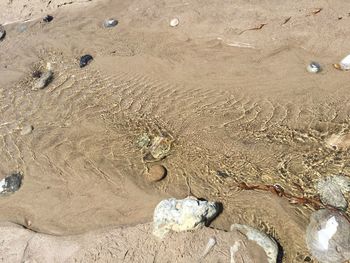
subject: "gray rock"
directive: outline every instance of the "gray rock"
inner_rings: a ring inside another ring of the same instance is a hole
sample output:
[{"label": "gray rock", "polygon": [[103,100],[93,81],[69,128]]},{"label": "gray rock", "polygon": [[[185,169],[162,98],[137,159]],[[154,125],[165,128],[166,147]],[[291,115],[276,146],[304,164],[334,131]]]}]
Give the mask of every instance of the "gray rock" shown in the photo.
[{"label": "gray rock", "polygon": [[346,209],[348,205],[347,201],[344,196],[346,192],[350,191],[350,178],[343,176],[337,175],[339,176],[330,176],[323,178],[322,179],[318,181],[317,187],[316,187],[320,195],[320,196],[322,203],[334,206],[335,207],[345,210]]},{"label": "gray rock", "polygon": [[321,67],[319,63],[315,62],[311,62],[307,67],[307,71],[311,73],[317,73],[321,71]]},{"label": "gray rock", "polygon": [[12,173],[4,178],[4,179],[0,181],[0,195],[13,193],[19,190],[20,186],[21,187],[23,176],[21,173]]},{"label": "gray rock", "polygon": [[193,230],[204,226],[214,219],[219,212],[219,208],[218,204],[214,202],[202,201],[192,197],[187,197],[187,198],[180,200],[173,198],[167,199],[160,202],[155,209],[154,213],[153,224],[153,234],[158,237],[162,238],[170,231],[180,232],[183,231]]},{"label": "gray rock", "polygon": [[315,212],[311,215],[310,222],[307,228],[306,235],[306,243],[312,255],[321,263],[338,263],[345,262],[350,259],[350,224],[347,219],[335,211],[331,211],[326,209],[322,209]]},{"label": "gray rock", "polygon": [[232,226],[231,224],[231,231],[233,230],[237,230],[243,234],[250,240],[256,242],[259,246],[263,248],[268,258],[268,262],[271,263],[276,263],[278,254],[278,246],[275,240],[270,237],[266,234],[258,230],[246,225],[237,224],[233,224]]},{"label": "gray rock", "polygon": [[53,72],[50,70],[47,71],[41,75],[41,77],[37,80],[35,84],[34,89],[41,89],[45,88],[52,80],[53,78]]},{"label": "gray rock", "polygon": [[106,28],[115,27],[118,23],[118,21],[114,19],[106,19],[103,24],[104,27]]}]

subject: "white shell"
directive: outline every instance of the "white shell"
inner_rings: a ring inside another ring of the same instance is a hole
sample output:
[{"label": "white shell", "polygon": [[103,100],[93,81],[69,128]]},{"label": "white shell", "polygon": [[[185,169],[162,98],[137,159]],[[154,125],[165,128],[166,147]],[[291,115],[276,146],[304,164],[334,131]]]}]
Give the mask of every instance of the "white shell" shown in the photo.
[{"label": "white shell", "polygon": [[208,242],[207,245],[204,250],[202,254],[202,257],[200,258],[204,259],[209,253],[216,244],[217,243],[215,237],[211,237]]},{"label": "white shell", "polygon": [[340,61],[339,65],[342,70],[350,70],[350,55],[347,56]]},{"label": "white shell", "polygon": [[321,71],[321,67],[320,66],[317,62],[310,62],[312,63],[308,64],[307,69],[308,72],[313,73],[317,73]]},{"label": "white shell", "polygon": [[231,231],[236,230],[237,230],[246,236],[248,239],[253,241],[257,243],[265,252],[268,258],[268,263],[276,263],[277,258],[278,254],[278,246],[275,240],[270,237],[266,234],[258,230],[246,225],[237,224],[233,224],[230,229]]},{"label": "white shell", "polygon": [[177,18],[173,18],[172,20],[171,18],[170,25],[172,27],[176,27],[179,23],[179,19]]}]

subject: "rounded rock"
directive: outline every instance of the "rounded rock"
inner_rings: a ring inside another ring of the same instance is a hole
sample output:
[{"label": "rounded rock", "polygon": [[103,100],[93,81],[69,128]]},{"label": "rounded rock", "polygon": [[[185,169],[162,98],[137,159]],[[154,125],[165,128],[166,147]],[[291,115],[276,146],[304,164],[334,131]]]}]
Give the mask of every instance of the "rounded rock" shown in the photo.
[{"label": "rounded rock", "polygon": [[103,24],[104,27],[107,28],[114,27],[118,24],[118,20],[112,19],[106,19]]},{"label": "rounded rock", "polygon": [[82,68],[88,65],[91,61],[92,59],[93,61],[93,57],[91,55],[87,54],[83,56],[80,59],[80,64],[79,62],[80,68]]},{"label": "rounded rock", "polygon": [[39,79],[36,81],[34,89],[36,90],[41,89],[43,89],[50,84],[53,79],[53,72],[50,70],[41,75]]},{"label": "rounded rock", "polygon": [[325,209],[322,209],[315,212],[311,215],[310,222],[307,228],[306,235],[306,243],[312,255],[320,262],[334,263],[343,262],[350,260],[350,224],[347,219],[338,212]]},{"label": "rounded rock", "polygon": [[152,166],[148,168],[148,171],[146,175],[147,179],[151,182],[156,182],[161,180],[166,176],[167,172],[166,168],[162,165],[152,165]]},{"label": "rounded rock", "polygon": [[178,18],[174,18],[170,20],[170,26],[172,27],[176,27],[179,23],[179,19]]},{"label": "rounded rock", "polygon": [[23,136],[25,135],[29,135],[34,129],[35,128],[31,125],[27,125],[29,126],[24,126],[21,130],[20,134]]},{"label": "rounded rock", "polygon": [[157,205],[154,212],[153,221],[153,234],[159,238],[163,238],[169,231],[173,231],[178,232],[194,230],[200,228],[209,224],[220,212],[220,208],[219,204],[215,202],[211,202],[203,200],[199,200],[193,197],[187,197],[187,198],[180,200],[174,198],[170,198],[162,201]]},{"label": "rounded rock", "polygon": [[350,178],[339,175],[334,176],[328,176],[319,180],[316,186],[322,202],[324,204],[330,205],[339,209],[346,210],[348,204],[344,194],[350,191]]},{"label": "rounded rock", "polygon": [[321,67],[319,63],[315,62],[311,62],[307,67],[307,71],[311,73],[317,73],[321,71]]}]

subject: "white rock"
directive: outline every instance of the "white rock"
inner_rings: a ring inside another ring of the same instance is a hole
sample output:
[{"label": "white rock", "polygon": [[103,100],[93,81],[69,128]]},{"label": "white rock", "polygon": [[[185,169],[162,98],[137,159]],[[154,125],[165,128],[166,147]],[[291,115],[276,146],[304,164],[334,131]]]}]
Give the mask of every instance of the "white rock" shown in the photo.
[{"label": "white rock", "polygon": [[277,258],[278,254],[278,246],[276,242],[276,241],[271,238],[266,234],[258,230],[246,225],[237,224],[233,224],[232,226],[231,224],[231,231],[233,230],[237,230],[245,235],[248,239],[253,241],[257,243],[259,246],[263,248],[268,258],[268,262],[271,263],[276,263]]},{"label": "white rock", "polygon": [[28,135],[33,131],[34,127],[31,125],[26,125],[28,126],[24,126],[21,130],[20,135],[25,136],[23,135]]},{"label": "white rock", "polygon": [[350,55],[347,56],[340,61],[339,65],[342,70],[350,70]]},{"label": "white rock", "polygon": [[198,200],[192,197],[187,197],[187,198],[180,200],[173,198],[167,199],[160,202],[155,209],[154,213],[153,228],[154,226],[153,233],[154,235],[161,238],[165,236],[170,230],[178,232],[183,231],[191,230],[199,228],[205,225],[211,221],[219,212],[219,208],[217,204],[213,202],[203,201]]},{"label": "white rock", "polygon": [[170,25],[172,27],[176,27],[179,23],[179,19],[177,18],[173,18],[172,20],[171,18]]}]

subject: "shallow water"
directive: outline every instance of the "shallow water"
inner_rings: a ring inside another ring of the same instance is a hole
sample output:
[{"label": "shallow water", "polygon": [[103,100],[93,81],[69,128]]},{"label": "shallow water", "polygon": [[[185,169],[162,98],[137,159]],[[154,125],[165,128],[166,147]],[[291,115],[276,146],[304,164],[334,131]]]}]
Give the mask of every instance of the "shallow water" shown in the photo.
[{"label": "shallow water", "polygon": [[[200,24],[195,38],[187,28],[174,31],[165,25],[160,13],[148,14],[148,4],[141,5],[137,11],[133,2],[121,9],[118,19],[120,23],[114,29],[104,29],[101,24],[108,13],[107,4],[100,4],[89,17],[67,10],[59,10],[51,24],[44,24],[37,21],[27,23],[27,29],[21,33],[15,32],[16,24],[9,26],[5,42],[1,43],[1,71],[0,108],[0,173],[5,175],[13,171],[21,171],[24,175],[23,186],[16,194],[0,200],[0,205],[6,213],[0,214],[0,219],[24,224],[30,218],[33,230],[56,234],[78,233],[102,227],[150,221],[156,203],[167,195],[183,197],[189,194],[223,203],[223,213],[214,223],[215,227],[226,229],[235,222],[252,225],[273,235],[284,249],[287,262],[303,261],[308,254],[305,244],[305,231],[312,208],[296,204],[289,204],[287,199],[264,191],[245,191],[236,186],[243,182],[249,185],[279,185],[286,192],[299,197],[317,198],[316,185],[319,178],[333,174],[349,175],[349,153],[344,149],[334,149],[325,143],[332,135],[349,132],[347,78],[341,73],[327,69],[317,76],[306,73],[304,57],[313,57],[307,45],[303,48],[282,41],[279,47],[252,49],[231,48],[204,30],[207,20]],[[135,142],[144,132],[155,135],[170,134],[175,139],[170,155],[161,162],[168,170],[168,177],[159,183],[149,185],[143,176],[144,166],[142,155]],[[33,91],[32,71],[45,68],[48,62],[53,66],[54,80],[45,90]],[[95,59],[83,69],[79,68],[79,58],[86,53],[93,55]],[[20,134],[20,127],[33,124],[33,133],[24,136]],[[142,10],[147,13],[140,17],[134,15]],[[143,23],[151,18],[152,28]],[[117,2],[109,10],[117,10]]]}]

